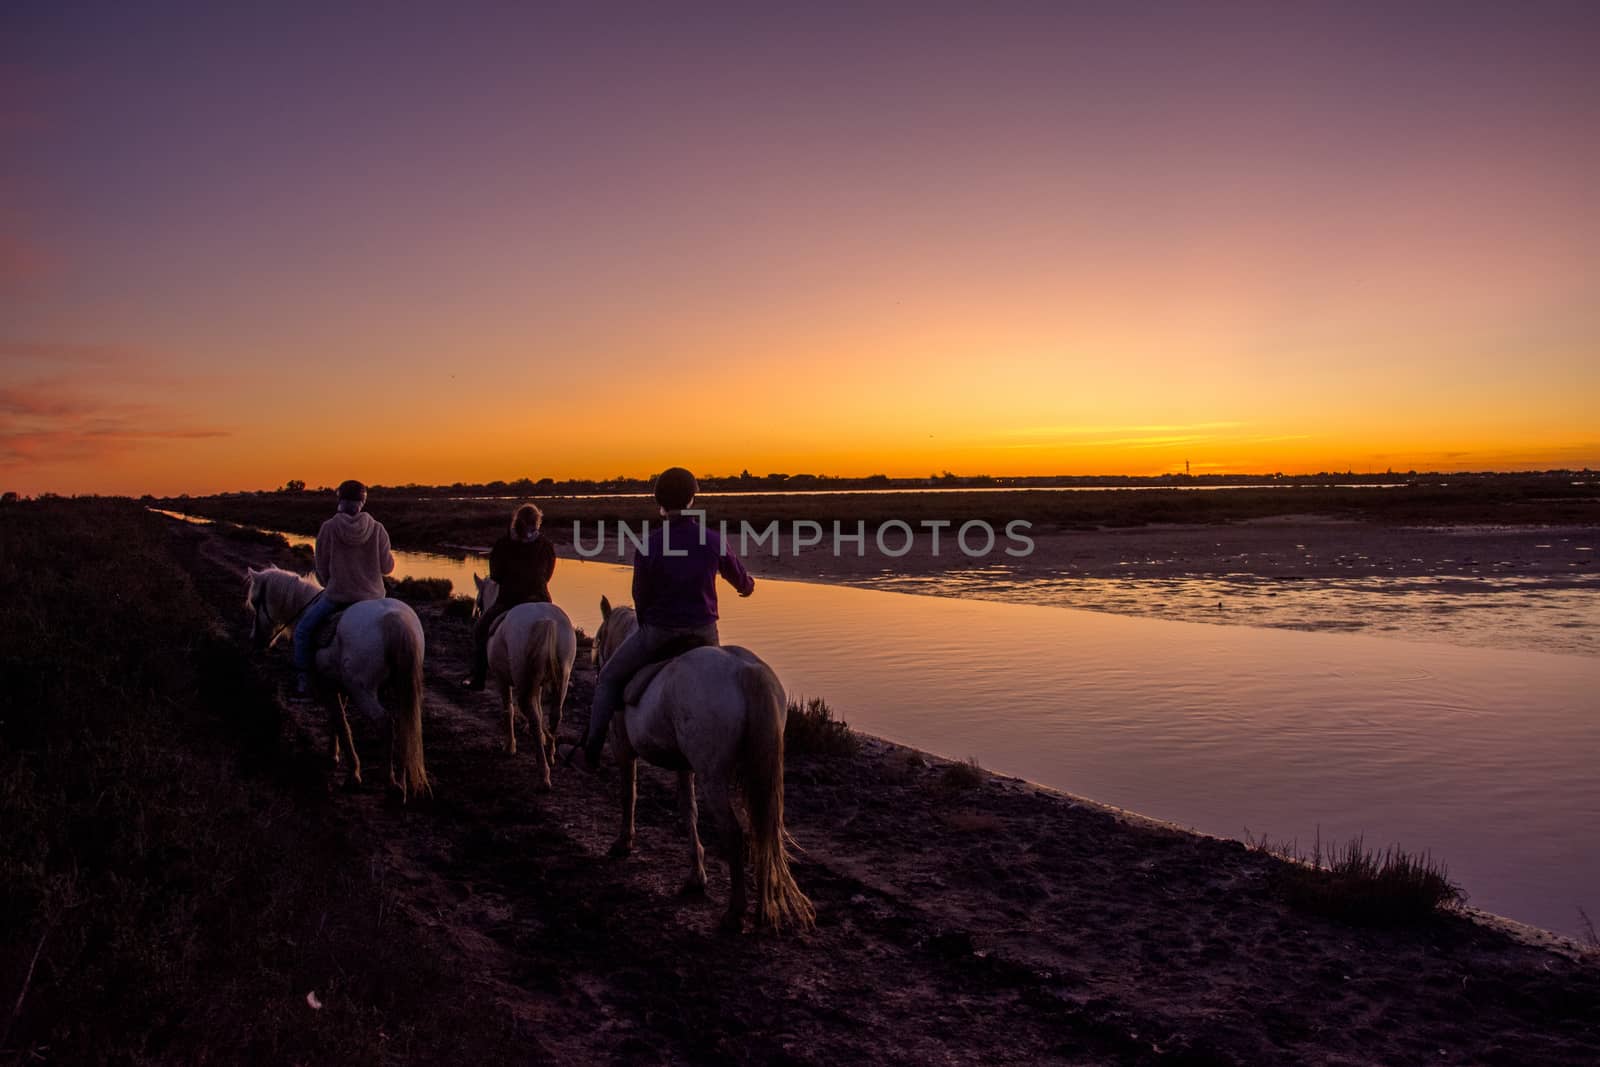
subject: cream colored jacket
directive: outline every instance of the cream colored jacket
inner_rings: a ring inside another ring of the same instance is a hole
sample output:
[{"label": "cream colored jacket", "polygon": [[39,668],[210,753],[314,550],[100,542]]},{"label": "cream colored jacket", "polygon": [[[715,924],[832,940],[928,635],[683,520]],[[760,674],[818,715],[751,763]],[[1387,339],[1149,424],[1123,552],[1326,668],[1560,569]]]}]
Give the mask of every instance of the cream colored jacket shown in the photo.
[{"label": "cream colored jacket", "polygon": [[393,572],[395,564],[387,532],[382,525],[364,511],[354,515],[339,513],[321,525],[315,544],[315,571],[330,600],[340,603],[350,603],[386,597],[383,576]]}]

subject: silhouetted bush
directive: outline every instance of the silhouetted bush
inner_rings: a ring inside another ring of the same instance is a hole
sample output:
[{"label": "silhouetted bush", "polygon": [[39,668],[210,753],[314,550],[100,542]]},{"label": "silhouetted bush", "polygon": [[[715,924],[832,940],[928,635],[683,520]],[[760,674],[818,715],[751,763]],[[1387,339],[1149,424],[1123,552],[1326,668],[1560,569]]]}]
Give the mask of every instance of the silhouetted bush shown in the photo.
[{"label": "silhouetted bush", "polygon": [[1324,848],[1319,837],[1308,856],[1292,845],[1251,842],[1255,847],[1288,861],[1278,873],[1277,885],[1282,896],[1292,906],[1321,915],[1359,924],[1386,925],[1418,921],[1442,909],[1455,908],[1465,901],[1463,890],[1449,879],[1446,866],[1425,854],[1409,853],[1395,846],[1380,851],[1368,849],[1359,835],[1342,847],[1335,845]]},{"label": "silhouetted bush", "polygon": [[965,792],[978,788],[988,779],[988,773],[978,763],[974,757],[965,761],[951,763],[945,766],[938,779],[937,786],[941,791],[953,793]]},{"label": "silhouetted bush", "polygon": [[390,578],[385,578],[385,584],[390,596],[412,603],[426,603],[447,600],[451,597],[452,583],[449,579],[437,578],[427,578],[423,579],[407,577],[397,580]]},{"label": "silhouetted bush", "polygon": [[785,752],[813,755],[846,756],[857,754],[862,742],[843,720],[836,719],[830,706],[822,698],[791,699],[788,705],[785,733]]}]

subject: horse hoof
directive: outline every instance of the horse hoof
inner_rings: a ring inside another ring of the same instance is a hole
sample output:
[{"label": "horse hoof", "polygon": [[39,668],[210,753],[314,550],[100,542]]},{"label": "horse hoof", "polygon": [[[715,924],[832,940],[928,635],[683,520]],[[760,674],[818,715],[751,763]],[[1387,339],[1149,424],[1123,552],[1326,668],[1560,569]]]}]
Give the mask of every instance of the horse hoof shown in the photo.
[{"label": "horse hoof", "polygon": [[361,791],[363,787],[361,779],[357,776],[348,776],[341,787],[342,791],[348,793],[355,793]]},{"label": "horse hoof", "polygon": [[739,935],[743,933],[743,918],[741,914],[727,913],[718,924],[718,932],[725,935]]},{"label": "horse hoof", "polygon": [[608,851],[608,856],[614,859],[620,859],[628,857],[634,848],[632,842],[625,839],[619,839],[613,843]]},{"label": "horse hoof", "polygon": [[680,889],[678,895],[683,898],[704,898],[707,892],[705,881],[694,878],[689,878]]},{"label": "horse hoof", "polygon": [[535,784],[535,792],[543,794],[551,793],[553,789],[551,781],[547,778]]}]

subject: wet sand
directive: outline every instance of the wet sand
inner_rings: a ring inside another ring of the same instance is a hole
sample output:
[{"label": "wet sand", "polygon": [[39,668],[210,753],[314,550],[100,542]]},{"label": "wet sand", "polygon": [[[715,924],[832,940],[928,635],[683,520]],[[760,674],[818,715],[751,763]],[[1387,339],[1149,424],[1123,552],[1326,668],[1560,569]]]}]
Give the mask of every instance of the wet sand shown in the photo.
[{"label": "wet sand", "polygon": [[[1031,533],[1034,549],[1022,558],[1007,555],[1003,538],[989,554],[973,558],[951,544],[948,530],[936,556],[926,536],[918,539],[912,552],[894,560],[877,554],[870,542],[867,555],[856,555],[852,544],[836,556],[829,544],[805,548],[797,556],[788,544],[776,558],[764,550],[745,559],[773,576],[822,579],[869,579],[888,571],[914,577],[982,568],[1015,578],[1146,578],[1243,577],[1286,580],[1318,578],[1449,576],[1468,579],[1499,575],[1535,576],[1554,583],[1583,581],[1596,573],[1595,550],[1600,547],[1600,526],[1396,526],[1304,516],[1286,516],[1228,524],[1178,525]],[[975,533],[969,544],[982,543]]]},{"label": "wet sand", "polygon": [[[685,862],[669,775],[642,772],[638,852],[624,863],[603,858],[615,830],[615,778],[559,772],[554,794],[535,795],[532,757],[499,752],[494,698],[462,694],[454,684],[465,668],[466,624],[421,605],[429,640],[426,739],[437,798],[413,811],[391,810],[374,791],[338,797],[334,814],[388,875],[400,921],[428,927],[448,945],[469,996],[500,1005],[527,1035],[526,1056],[570,1062],[995,1063],[1590,1063],[1600,1038],[1600,968],[1568,944],[1450,915],[1395,930],[1352,926],[1291,909],[1274,889],[1282,862],[1239,845],[1154,824],[1083,800],[992,775],[966,785],[939,760],[871,739],[858,756],[789,758],[787,820],[801,850],[796,875],[819,909],[815,935],[718,937],[713,930],[727,886],[724,867],[712,862],[709,901],[676,896]],[[276,551],[173,525],[200,588],[234,632],[241,634],[239,567],[272,559]],[[580,727],[593,679],[581,673],[568,704],[566,734]],[[303,745],[323,746],[321,715],[294,711]],[[283,685],[289,674],[280,654],[269,671]],[[378,740],[366,737],[362,751],[375,760]]]}]

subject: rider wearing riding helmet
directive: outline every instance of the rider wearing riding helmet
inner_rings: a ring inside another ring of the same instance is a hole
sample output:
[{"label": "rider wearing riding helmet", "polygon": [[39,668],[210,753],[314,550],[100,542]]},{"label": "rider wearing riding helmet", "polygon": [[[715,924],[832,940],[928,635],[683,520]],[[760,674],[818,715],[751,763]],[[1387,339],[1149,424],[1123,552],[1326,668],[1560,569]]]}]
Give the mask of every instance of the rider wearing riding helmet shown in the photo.
[{"label": "rider wearing riding helmet", "polygon": [[470,676],[461,683],[466,689],[483,690],[487,676],[489,632],[493,622],[512,608],[524,603],[551,602],[548,584],[553,575],[556,559],[554,547],[541,533],[542,511],[530,502],[518,508],[513,517],[509,535],[501,537],[490,550],[489,575],[499,586],[493,605],[481,613],[473,631],[473,659]]},{"label": "rider wearing riding helmet", "polygon": [[657,477],[654,496],[664,520],[660,528],[651,532],[642,551],[635,552],[632,590],[638,628],[614,651],[599,673],[587,732],[582,751],[585,770],[597,770],[611,719],[621,707],[627,682],[637,671],[657,658],[666,645],[697,639],[718,646],[716,577],[720,574],[743,598],[752,595],[755,583],[738,558],[727,551],[717,532],[704,528],[694,516],[682,514],[699,490],[695,478],[689,470],[674,466]]},{"label": "rider wearing riding helmet", "polygon": [[360,481],[346,480],[337,489],[337,513],[322,524],[315,542],[315,572],[324,589],[303,611],[297,623],[293,640],[294,662],[299,673],[298,690],[301,695],[310,693],[310,677],[314,662],[313,639],[318,628],[328,616],[355,603],[387,596],[383,577],[393,571],[395,565],[386,528],[363,510],[368,491]]}]

